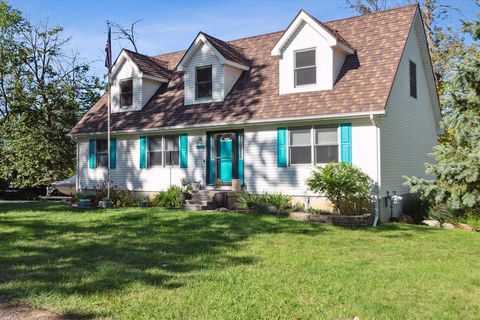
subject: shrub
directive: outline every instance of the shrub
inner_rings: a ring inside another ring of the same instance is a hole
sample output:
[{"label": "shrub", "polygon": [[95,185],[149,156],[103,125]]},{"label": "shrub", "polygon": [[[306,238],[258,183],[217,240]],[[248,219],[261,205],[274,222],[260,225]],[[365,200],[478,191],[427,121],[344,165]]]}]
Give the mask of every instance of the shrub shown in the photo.
[{"label": "shrub", "polygon": [[251,194],[247,192],[241,192],[237,201],[244,208],[250,209],[259,212],[271,212],[286,211],[292,208],[292,196],[286,195],[279,193],[272,193],[264,192],[260,194]]},{"label": "shrub", "polygon": [[171,186],[168,190],[164,191],[161,191],[154,196],[152,200],[152,206],[171,208],[179,208],[181,204],[181,200],[180,196],[182,191],[180,187],[176,186]]},{"label": "shrub", "polygon": [[436,204],[432,206],[428,209],[428,216],[430,219],[434,219],[439,221],[442,223],[447,221],[451,221],[456,215],[456,212],[445,204],[439,203],[441,204]]},{"label": "shrub", "polygon": [[351,202],[354,201],[366,201],[372,199],[373,181],[367,174],[349,164],[343,163],[330,163],[323,167],[317,166],[313,171],[311,177],[307,180],[307,184],[310,190],[326,197],[334,206],[336,213],[347,213],[341,205],[343,201]]},{"label": "shrub", "polygon": [[[129,190],[121,188],[116,185],[112,185],[110,189],[110,199],[112,203],[112,207],[117,207],[115,208],[124,207],[132,207],[136,205],[136,201],[133,192]],[[106,183],[101,185],[94,188],[95,192],[94,201],[95,205],[98,205],[98,202],[107,199],[108,192]]]},{"label": "shrub", "polygon": [[403,213],[412,217],[415,223],[419,223],[427,217],[429,216],[429,203],[421,199],[418,194],[411,194],[404,197],[401,203],[402,207],[402,211]]}]

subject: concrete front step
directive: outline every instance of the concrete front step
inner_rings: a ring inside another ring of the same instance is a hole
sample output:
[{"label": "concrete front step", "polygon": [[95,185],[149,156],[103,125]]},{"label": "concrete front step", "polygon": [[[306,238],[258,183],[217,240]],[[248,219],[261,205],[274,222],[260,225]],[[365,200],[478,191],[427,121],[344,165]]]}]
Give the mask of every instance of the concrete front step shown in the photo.
[{"label": "concrete front step", "polygon": [[204,206],[200,204],[184,204],[183,207],[184,210],[189,211],[198,211],[207,210],[207,206]]}]

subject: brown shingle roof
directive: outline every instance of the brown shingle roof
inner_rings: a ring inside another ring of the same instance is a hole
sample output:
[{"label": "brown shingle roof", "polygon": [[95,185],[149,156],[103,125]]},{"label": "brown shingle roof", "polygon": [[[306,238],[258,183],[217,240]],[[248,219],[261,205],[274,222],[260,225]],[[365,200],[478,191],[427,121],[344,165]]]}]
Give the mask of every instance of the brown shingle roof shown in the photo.
[{"label": "brown shingle roof", "polygon": [[127,49],[123,49],[132,60],[143,73],[155,77],[161,77],[159,78],[169,79],[172,73],[169,69],[168,61],[162,59],[158,59],[134,52]]},{"label": "brown shingle roof", "polygon": [[241,47],[238,47],[233,44],[224,41],[211,36],[205,33],[201,32],[206,38],[215,48],[222,56],[228,60],[247,66],[249,66],[250,62],[243,52]]},{"label": "brown shingle roof", "polygon": [[[351,46],[355,47],[356,53],[347,57],[333,90],[279,95],[278,60],[269,53],[284,32],[277,32],[255,36],[228,42],[228,44],[241,48],[246,57],[250,60],[251,68],[243,73],[223,102],[197,104],[184,107],[183,76],[182,72],[174,72],[168,85],[163,85],[141,111],[112,114],[112,131],[136,130],[185,125],[256,120],[260,121],[275,118],[283,118],[301,116],[318,116],[334,114],[377,111],[384,110],[398,65],[404,48],[417,6],[410,5],[401,8],[324,23],[330,28],[339,32]],[[72,134],[106,132],[106,99],[104,95],[71,131]],[[154,57],[168,62],[170,66],[175,66],[183,56],[184,50]]]}]

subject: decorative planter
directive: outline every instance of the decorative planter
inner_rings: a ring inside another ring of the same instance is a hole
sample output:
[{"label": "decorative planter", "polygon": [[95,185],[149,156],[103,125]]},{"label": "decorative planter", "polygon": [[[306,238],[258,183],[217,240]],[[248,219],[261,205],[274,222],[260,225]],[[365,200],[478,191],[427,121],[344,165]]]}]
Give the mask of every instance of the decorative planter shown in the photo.
[{"label": "decorative planter", "polygon": [[219,193],[215,193],[213,197],[213,203],[216,208],[226,207],[227,205],[227,193],[225,192],[217,192]]},{"label": "decorative planter", "polygon": [[186,202],[186,200],[191,200],[192,198],[192,194],[187,192],[182,192],[180,195],[180,200],[182,204],[185,204]]},{"label": "decorative planter", "polygon": [[106,209],[107,208],[111,208],[112,206],[112,201],[107,199],[108,200],[105,200],[99,201],[99,207],[102,208]]},{"label": "decorative planter", "polygon": [[89,199],[79,199],[79,207],[84,208],[90,208],[91,206],[91,200]]},{"label": "decorative planter", "polygon": [[142,200],[138,202],[138,206],[141,208],[147,208],[148,206],[148,200]]},{"label": "decorative planter", "polygon": [[240,180],[238,179],[232,179],[232,191],[236,192],[240,192],[241,190]]}]

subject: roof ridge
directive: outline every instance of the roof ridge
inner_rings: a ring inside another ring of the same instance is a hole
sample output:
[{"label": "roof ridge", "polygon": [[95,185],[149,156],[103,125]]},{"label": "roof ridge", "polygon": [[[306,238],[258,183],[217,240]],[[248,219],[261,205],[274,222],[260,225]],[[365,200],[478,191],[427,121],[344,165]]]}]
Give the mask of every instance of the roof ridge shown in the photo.
[{"label": "roof ridge", "polygon": [[408,7],[418,6],[418,4],[416,1],[415,3],[411,3],[406,5],[393,8],[386,9],[374,12],[362,14],[357,15],[349,17],[336,19],[324,22],[325,23],[329,23],[347,20],[365,17],[383,13],[407,8]]},{"label": "roof ridge", "polygon": [[[350,17],[331,20],[323,22],[321,23],[326,24],[333,23],[335,22],[360,18],[374,15],[396,10],[404,9],[408,7],[418,6],[418,3],[412,3],[403,6],[387,9],[375,12]],[[283,33],[286,29],[254,35],[234,39],[230,40],[224,40],[218,39],[229,44],[232,42],[240,41],[269,35],[277,33]],[[170,54],[179,53],[186,51],[186,49],[179,50],[168,52],[159,55],[151,56],[157,58],[158,58],[164,55]],[[313,17],[318,20],[314,15]],[[205,32],[199,31],[205,34]],[[333,28],[328,26],[326,27]],[[332,29],[336,31],[338,30]]]}]

